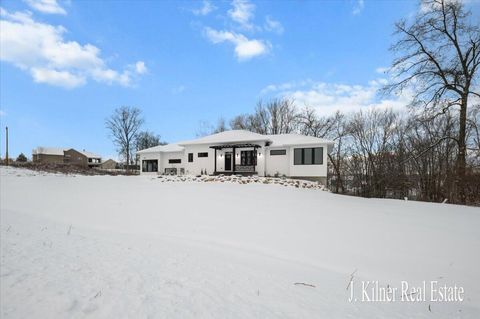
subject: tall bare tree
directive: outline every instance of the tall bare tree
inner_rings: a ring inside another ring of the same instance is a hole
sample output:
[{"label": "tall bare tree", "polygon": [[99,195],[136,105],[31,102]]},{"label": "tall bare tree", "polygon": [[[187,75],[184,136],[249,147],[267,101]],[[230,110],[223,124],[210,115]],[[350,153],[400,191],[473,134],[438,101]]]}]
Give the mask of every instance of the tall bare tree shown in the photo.
[{"label": "tall bare tree", "polygon": [[422,105],[431,110],[434,117],[444,114],[449,108],[458,109],[459,126],[458,135],[450,138],[456,141],[458,145],[457,168],[457,187],[460,202],[465,203],[466,132],[467,122],[467,110],[471,96],[480,97],[480,93],[474,91],[478,84],[478,70],[480,63],[480,29],[478,23],[469,20],[470,12],[466,11],[461,1],[451,0],[423,0],[416,18],[410,22],[403,20],[396,23],[396,33],[401,37],[390,49],[399,56],[393,61],[391,70],[395,77],[395,82],[385,88],[388,92],[401,91],[414,84],[415,92],[412,105]]},{"label": "tall bare tree", "polygon": [[252,127],[251,123],[252,115],[246,114],[241,114],[236,116],[230,120],[230,125],[231,129],[236,130],[248,130],[253,131],[251,127]]},{"label": "tall bare tree", "polygon": [[240,115],[233,118],[230,124],[233,129],[246,129],[261,134],[281,134],[295,132],[299,123],[299,114],[293,100],[285,98],[280,99],[273,99],[267,102],[260,101],[258,102],[254,113],[250,115]]},{"label": "tall bare tree", "polygon": [[143,118],[141,116],[141,110],[135,107],[123,106],[122,107],[115,109],[112,115],[105,120],[105,125],[108,130],[113,141],[117,148],[119,155],[125,158],[127,166],[127,171],[129,170],[129,166],[133,157],[133,153],[135,149],[135,144],[138,132],[144,122]]},{"label": "tall bare tree", "polygon": [[217,120],[217,124],[213,131],[213,133],[218,133],[223,132],[228,130],[228,127],[224,118],[222,117],[221,117]]},{"label": "tall bare tree", "polygon": [[136,140],[135,142],[136,146],[136,150],[138,151],[156,146],[161,145],[165,145],[166,143],[161,141],[161,139],[160,135],[158,135],[152,132],[148,131],[142,131],[137,134]]},{"label": "tall bare tree", "polygon": [[[198,128],[196,130],[196,136],[199,137],[203,137],[209,135],[223,132],[229,130],[229,128],[224,118],[220,117],[217,121],[217,125],[213,125],[210,121],[204,120],[200,121],[199,124]],[[234,128],[232,129],[236,129],[238,128]]]}]

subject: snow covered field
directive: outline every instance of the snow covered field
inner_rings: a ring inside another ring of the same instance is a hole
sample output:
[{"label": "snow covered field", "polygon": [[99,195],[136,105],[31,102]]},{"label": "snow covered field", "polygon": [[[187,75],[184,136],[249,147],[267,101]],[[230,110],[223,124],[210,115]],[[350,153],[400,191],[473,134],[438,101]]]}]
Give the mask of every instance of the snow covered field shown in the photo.
[{"label": "snow covered field", "polygon": [[[1,167],[1,233],[0,296],[1,318],[325,318],[480,318],[480,209],[452,205],[347,197],[312,189],[300,189],[275,185],[226,183],[162,182],[156,178],[141,176],[62,176]],[[401,302],[349,302],[351,287],[347,290],[351,276],[359,300],[362,281],[377,281],[381,287],[400,287],[401,280],[420,287],[423,281],[460,286],[465,290],[463,302]]]}]

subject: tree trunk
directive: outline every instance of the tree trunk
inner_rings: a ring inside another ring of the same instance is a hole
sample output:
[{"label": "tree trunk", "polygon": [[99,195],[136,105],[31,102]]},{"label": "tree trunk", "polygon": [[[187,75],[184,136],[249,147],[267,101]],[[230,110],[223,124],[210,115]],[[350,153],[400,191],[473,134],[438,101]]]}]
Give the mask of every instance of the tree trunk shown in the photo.
[{"label": "tree trunk", "polygon": [[339,191],[339,185],[341,185],[342,191],[344,194],[344,189],[343,182],[341,179],[341,172],[339,166],[337,166],[336,162],[330,154],[328,154],[328,156],[333,167],[335,171],[336,179],[335,193],[338,193]]},{"label": "tree trunk", "polygon": [[129,150],[130,152],[129,148],[129,144],[127,144],[126,151],[126,171],[128,175],[129,169],[130,157]]},{"label": "tree trunk", "polygon": [[465,180],[466,176],[466,129],[467,107],[467,100],[468,94],[463,94],[462,101],[460,110],[459,127],[459,132],[458,143],[459,149],[457,161],[457,192],[459,196],[459,202],[462,204],[466,204]]}]

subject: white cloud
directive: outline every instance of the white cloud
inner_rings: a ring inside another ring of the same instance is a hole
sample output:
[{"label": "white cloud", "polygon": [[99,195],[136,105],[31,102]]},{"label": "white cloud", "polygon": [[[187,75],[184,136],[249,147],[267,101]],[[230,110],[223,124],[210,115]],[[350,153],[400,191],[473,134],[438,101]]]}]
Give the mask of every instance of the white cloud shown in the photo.
[{"label": "white cloud", "polygon": [[232,20],[236,22],[243,28],[247,30],[251,30],[255,28],[251,21],[254,16],[255,5],[251,3],[247,0],[233,0],[231,4],[232,4],[232,9],[228,10],[228,14]]},{"label": "white cloud", "polygon": [[205,16],[216,9],[218,9],[209,1],[206,0],[202,2],[202,7],[195,9],[192,10],[193,14],[201,16]]},{"label": "white cloud", "polygon": [[260,93],[261,95],[265,95],[274,92],[282,92],[294,89],[298,89],[302,87],[305,87],[314,83],[312,80],[308,79],[300,81],[294,81],[277,84],[271,84],[262,89]]},{"label": "white cloud", "polygon": [[279,21],[275,20],[269,16],[266,16],[265,25],[265,30],[278,33],[278,34],[282,34],[284,31],[284,29],[282,25]]},{"label": "white cloud", "polygon": [[[63,27],[38,22],[33,19],[31,13],[19,12],[10,13],[2,8],[1,13],[0,28],[2,32],[0,39],[0,60],[11,63],[23,70],[28,71],[36,82],[69,88],[77,87],[85,84],[89,78],[99,82],[128,86],[132,84],[135,73],[128,68],[122,71],[117,71],[108,67],[100,55],[100,49],[90,44],[82,45],[75,41],[68,41],[63,38],[67,30]],[[140,60],[135,66],[136,74],[146,73],[146,65]]]},{"label": "white cloud", "polygon": [[7,114],[5,111],[1,110],[0,111],[0,117],[5,117]]},{"label": "white cloud", "polygon": [[390,68],[388,67],[379,67],[375,69],[375,72],[380,74],[384,74],[390,70]]},{"label": "white cloud", "polygon": [[307,105],[315,108],[319,115],[328,115],[332,114],[338,110],[346,113],[362,109],[379,108],[383,108],[402,109],[410,103],[412,94],[410,91],[405,91],[402,95],[386,98],[379,97],[378,90],[388,81],[384,79],[371,81],[365,85],[352,85],[335,83],[317,82],[309,80],[301,81],[297,83],[290,82],[268,86],[262,90],[261,94],[273,93],[276,96],[293,98],[300,106]]},{"label": "white cloud", "polygon": [[364,0],[356,0],[356,2],[352,11],[353,16],[354,15],[358,15],[363,11],[364,7]]},{"label": "white cloud", "polygon": [[66,15],[67,13],[64,8],[63,8],[58,4],[57,0],[23,0],[33,9],[34,9],[43,13],[52,14],[57,14]]},{"label": "white cloud", "polygon": [[135,65],[135,69],[136,73],[140,74],[144,74],[148,72],[148,70],[144,62],[142,61],[138,61]]},{"label": "white cloud", "polygon": [[204,35],[211,42],[215,44],[226,42],[233,44],[235,55],[238,61],[244,61],[255,57],[264,55],[270,52],[272,46],[268,40],[262,39],[252,39],[246,36],[245,32],[251,33],[269,31],[281,34],[284,30],[282,24],[278,21],[269,16],[266,16],[264,26],[262,27],[253,23],[255,7],[249,0],[233,0],[231,3],[232,8],[227,13],[230,20],[226,21],[227,26],[226,30],[220,30],[209,27],[203,28]]},{"label": "white cloud", "polygon": [[78,75],[73,74],[67,71],[57,71],[52,69],[40,68],[33,68],[30,70],[33,78],[35,82],[40,83],[45,83],[66,88],[72,88],[84,85],[86,81],[85,77]]},{"label": "white cloud", "polygon": [[260,56],[268,53],[271,46],[269,42],[262,40],[253,39],[249,39],[243,35],[228,31],[218,31],[208,27],[204,29],[205,36],[213,43],[216,44],[224,42],[229,42],[235,45],[235,54],[238,60],[247,60],[257,56]]}]

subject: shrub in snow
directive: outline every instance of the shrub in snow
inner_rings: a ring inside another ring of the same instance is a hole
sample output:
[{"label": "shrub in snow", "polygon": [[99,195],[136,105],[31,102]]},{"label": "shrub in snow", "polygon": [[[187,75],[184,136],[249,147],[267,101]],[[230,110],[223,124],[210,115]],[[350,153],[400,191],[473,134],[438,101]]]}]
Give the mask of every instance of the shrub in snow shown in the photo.
[{"label": "shrub in snow", "polygon": [[16,161],[19,162],[27,162],[27,157],[22,153],[17,157]]}]

